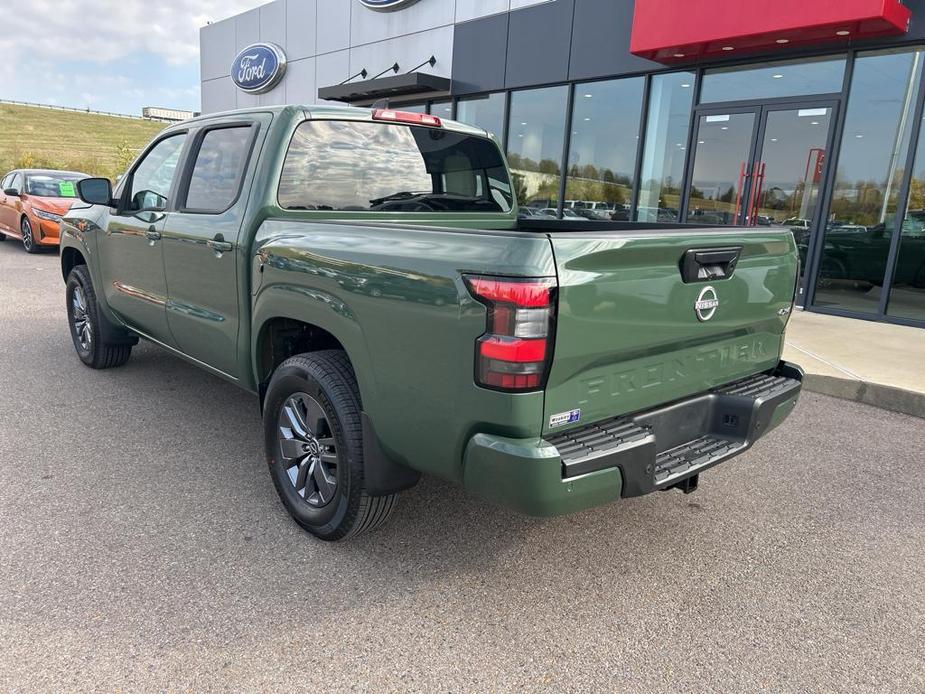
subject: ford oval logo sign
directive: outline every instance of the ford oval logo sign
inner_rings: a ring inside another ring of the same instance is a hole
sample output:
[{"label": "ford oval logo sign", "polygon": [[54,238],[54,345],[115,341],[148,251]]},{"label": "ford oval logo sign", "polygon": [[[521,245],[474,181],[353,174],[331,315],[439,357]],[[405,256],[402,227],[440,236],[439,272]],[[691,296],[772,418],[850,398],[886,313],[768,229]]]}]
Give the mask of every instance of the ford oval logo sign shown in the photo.
[{"label": "ford oval logo sign", "polygon": [[361,4],[370,9],[381,11],[391,11],[401,9],[418,1],[419,0],[359,0]]},{"label": "ford oval logo sign", "polygon": [[243,91],[254,94],[259,94],[267,92],[274,88],[282,78],[286,69],[286,57],[281,48],[275,44],[263,43],[255,43],[242,50],[235,58],[231,70],[231,75],[234,83]]}]

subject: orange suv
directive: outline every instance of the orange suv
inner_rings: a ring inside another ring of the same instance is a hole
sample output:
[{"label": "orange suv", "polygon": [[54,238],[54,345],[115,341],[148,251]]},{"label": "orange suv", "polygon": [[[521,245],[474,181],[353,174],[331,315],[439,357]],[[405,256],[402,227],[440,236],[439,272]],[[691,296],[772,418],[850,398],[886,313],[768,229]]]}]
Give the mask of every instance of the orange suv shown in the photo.
[{"label": "orange suv", "polygon": [[0,179],[0,242],[9,237],[21,240],[26,251],[33,254],[43,246],[57,246],[59,242],[59,225],[63,214],[67,212],[76,199],[76,182],[90,176],[86,173],[50,170],[27,169],[11,171]]}]

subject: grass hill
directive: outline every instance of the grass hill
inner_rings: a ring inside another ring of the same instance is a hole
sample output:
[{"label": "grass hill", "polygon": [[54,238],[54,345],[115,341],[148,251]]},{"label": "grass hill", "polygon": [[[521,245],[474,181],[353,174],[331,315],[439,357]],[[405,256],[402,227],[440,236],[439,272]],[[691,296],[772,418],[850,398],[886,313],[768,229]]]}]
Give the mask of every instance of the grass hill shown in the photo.
[{"label": "grass hill", "polygon": [[0,103],[0,175],[14,168],[44,168],[76,170],[113,179],[124,171],[137,154],[167,123],[137,119],[120,118],[91,113],[65,111],[36,107]]}]

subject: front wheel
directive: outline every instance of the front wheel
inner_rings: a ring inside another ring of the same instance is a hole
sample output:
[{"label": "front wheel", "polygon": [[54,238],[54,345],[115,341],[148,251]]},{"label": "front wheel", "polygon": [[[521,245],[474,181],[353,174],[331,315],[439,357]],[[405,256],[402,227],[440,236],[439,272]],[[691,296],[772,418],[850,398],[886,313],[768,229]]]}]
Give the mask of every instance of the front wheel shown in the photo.
[{"label": "front wheel", "polygon": [[30,221],[24,216],[21,221],[21,233],[23,246],[27,253],[33,254],[38,252],[39,248],[37,243],[35,240],[33,230]]},{"label": "front wheel", "polygon": [[132,344],[105,342],[101,328],[103,318],[100,313],[89,272],[85,265],[78,265],[71,270],[66,285],[66,300],[69,326],[74,346],[81,361],[86,365],[95,369],[106,369],[121,366],[127,362],[131,354]]},{"label": "front wheel", "polygon": [[296,522],[313,535],[328,541],[340,541],[380,526],[389,518],[396,504],[397,494],[372,498],[365,489],[360,398],[354,373],[345,352],[329,350],[295,356],[284,362],[273,375],[264,402],[264,424],[266,457],[274,484],[285,507]]}]

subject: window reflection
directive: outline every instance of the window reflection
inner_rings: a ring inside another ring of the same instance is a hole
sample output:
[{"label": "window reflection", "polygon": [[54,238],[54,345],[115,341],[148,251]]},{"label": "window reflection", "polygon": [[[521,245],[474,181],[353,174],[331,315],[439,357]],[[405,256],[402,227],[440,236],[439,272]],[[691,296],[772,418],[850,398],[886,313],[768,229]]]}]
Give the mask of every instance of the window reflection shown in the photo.
[{"label": "window reflection", "polygon": [[495,93],[489,95],[460,99],[457,104],[456,120],[478,127],[482,128],[501,139],[503,133],[504,121],[505,93]]},{"label": "window reflection", "polygon": [[706,71],[701,91],[701,103],[711,103],[842,92],[846,60],[844,56],[763,63],[745,67],[722,68]]},{"label": "window reflection", "polygon": [[925,121],[923,121],[914,165],[905,217],[902,227],[900,244],[887,312],[893,316],[925,321]]},{"label": "window reflection", "polygon": [[648,115],[642,168],[640,176],[640,193],[636,218],[640,221],[678,221],[680,217],[680,199],[690,119],[693,102],[695,73],[684,72],[653,76],[651,80]]},{"label": "window reflection", "polygon": [[443,100],[439,101],[433,101],[430,105],[430,114],[446,119],[453,119],[453,104],[452,100]]},{"label": "window reflection", "polygon": [[508,142],[508,158],[518,202],[522,206],[548,211],[557,206],[568,90],[566,86],[512,92]]},{"label": "window reflection", "polygon": [[687,222],[705,226],[742,224],[743,220],[743,208],[747,205],[746,192],[747,177],[756,114],[748,113],[704,115],[699,119],[695,160],[691,181],[687,215]]},{"label": "window reflection", "polygon": [[433,128],[364,122],[316,120],[304,122],[296,129],[287,152],[280,179],[278,198],[281,207],[295,210],[439,213],[454,212],[508,212],[512,209],[513,198],[500,150],[491,140]]},{"label": "window reflection", "polygon": [[840,154],[838,159],[834,194],[825,231],[823,249],[817,279],[815,303],[820,306],[837,307],[853,311],[874,313],[878,310],[897,210],[897,200],[912,129],[912,115],[921,79],[923,53],[919,51],[873,53],[859,56],[855,64]]},{"label": "window reflection", "polygon": [[643,78],[577,84],[575,90],[565,207],[574,211],[577,215],[593,220],[628,219],[633,189],[644,83]]}]

